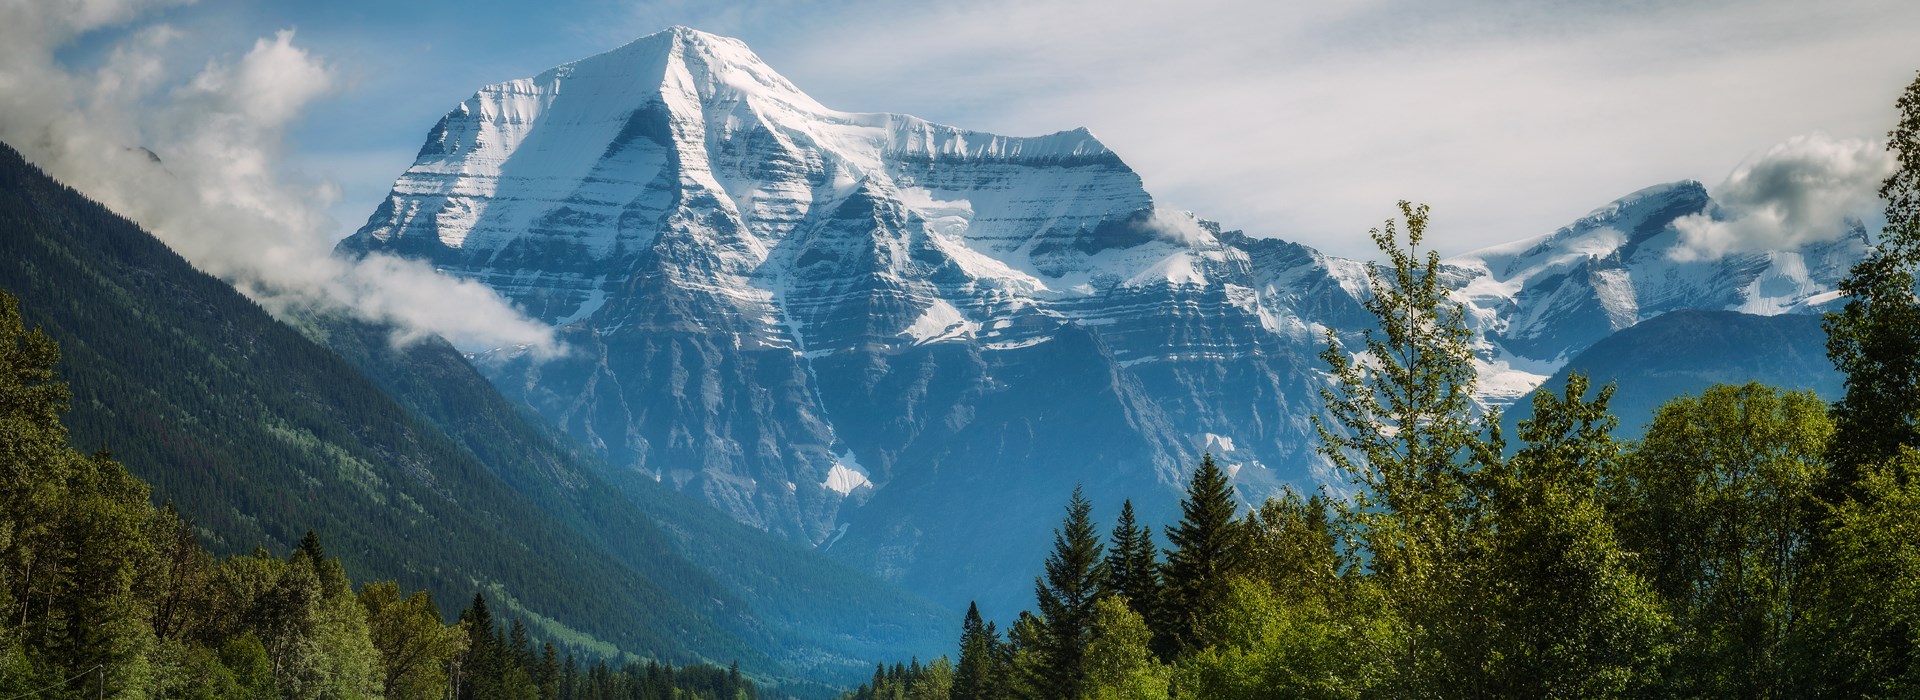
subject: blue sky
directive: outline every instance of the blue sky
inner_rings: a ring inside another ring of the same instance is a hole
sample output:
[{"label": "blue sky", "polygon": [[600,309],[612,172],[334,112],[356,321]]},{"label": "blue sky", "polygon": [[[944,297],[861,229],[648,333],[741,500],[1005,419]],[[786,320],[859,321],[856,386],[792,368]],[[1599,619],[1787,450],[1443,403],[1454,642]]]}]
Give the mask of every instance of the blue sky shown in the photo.
[{"label": "blue sky", "polygon": [[[569,0],[539,3],[419,0],[304,2],[205,0],[194,4],[133,10],[58,47],[57,62],[77,71],[104,62],[115,48],[161,24],[178,34],[163,51],[179,82],[207,61],[231,61],[282,29],[331,79],[286,125],[276,156],[292,178],[333,182],[339,196],[325,208],[337,237],[361,223],[441,114],[484,84],[523,77],[677,23],[741,38],[795,83],[829,106],[845,110],[903,112],[976,129],[1017,135],[1089,127],[1134,166],[1161,201],[1254,233],[1294,239],[1340,254],[1364,255],[1364,233],[1404,197],[1433,204],[1441,249],[1452,253],[1549,231],[1626,192],[1673,179],[1698,179],[1716,188],[1736,167],[1791,139],[1820,131],[1836,140],[1879,138],[1892,121],[1892,99],[1920,66],[1920,2],[1473,3],[1377,2],[988,2],[929,4],[863,1],[738,3]],[[145,0],[75,0],[84,4],[140,3]]]}]

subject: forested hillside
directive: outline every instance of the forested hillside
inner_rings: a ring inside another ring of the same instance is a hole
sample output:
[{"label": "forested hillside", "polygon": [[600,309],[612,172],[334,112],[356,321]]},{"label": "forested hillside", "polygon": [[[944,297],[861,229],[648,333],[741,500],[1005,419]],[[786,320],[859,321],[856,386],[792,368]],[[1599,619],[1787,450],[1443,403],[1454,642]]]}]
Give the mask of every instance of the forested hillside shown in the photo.
[{"label": "forested hillside", "polygon": [[184,512],[192,514],[210,548],[221,555],[291,547],[309,528],[324,534],[346,567],[455,601],[483,589],[511,608],[541,614],[548,634],[573,634],[577,643],[613,645],[678,660],[742,658],[750,663],[763,657],[667,592],[654,578],[676,575],[670,560],[643,576],[541,512],[462,447],[390,399],[346,362],[282,324],[220,280],[202,274],[138,227],[50,180],[8,148],[0,153],[0,287],[21,297],[30,322],[62,346],[65,378],[73,390],[72,441],[88,449],[105,449]]},{"label": "forested hillside", "polygon": [[252,553],[216,559],[199,544],[199,529],[170,502],[158,509],[149,502],[149,488],[103,451],[89,456],[72,449],[60,419],[72,394],[56,372],[62,352],[47,333],[26,327],[14,296],[0,292],[0,471],[0,688],[5,697],[382,698],[689,698],[743,700],[758,693],[738,670],[649,663],[610,668],[604,658],[584,663],[549,642],[536,646],[521,618],[504,625],[492,617],[482,594],[449,626],[429,591],[406,593],[393,581],[363,583],[356,592],[340,560],[329,556],[319,537],[309,530],[284,558],[257,546]]}]

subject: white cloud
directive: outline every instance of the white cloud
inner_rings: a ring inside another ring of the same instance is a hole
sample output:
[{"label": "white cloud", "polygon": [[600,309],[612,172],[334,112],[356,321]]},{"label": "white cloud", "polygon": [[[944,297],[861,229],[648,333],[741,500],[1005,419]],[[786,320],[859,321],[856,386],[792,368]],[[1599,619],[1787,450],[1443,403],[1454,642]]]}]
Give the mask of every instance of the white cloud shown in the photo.
[{"label": "white cloud", "polygon": [[1673,252],[1682,259],[1714,259],[1730,253],[1792,248],[1810,243],[1838,239],[1858,223],[1871,220],[1881,203],[1876,193],[1881,182],[1897,166],[1894,157],[1879,143],[1857,139],[1835,139],[1821,132],[1793,138],[1740,165],[1713,192],[1720,211],[1691,215],[1674,222],[1684,245]]},{"label": "white cloud", "polygon": [[349,261],[331,254],[336,226],[325,210],[339,198],[339,187],[286,171],[287,132],[313,103],[336,90],[335,74],[325,61],[297,45],[291,28],[256,41],[244,55],[214,57],[189,75],[171,69],[166,59],[181,33],[161,23],[137,27],[115,44],[97,68],[82,71],[60,64],[54,53],[89,31],[132,23],[171,2],[93,1],[74,3],[0,2],[0,137],[49,173],[140,224],[205,271],[223,277],[276,313],[297,309],[350,313],[367,320],[397,324],[396,342],[437,334],[465,348],[529,345],[538,353],[556,352],[552,330],[520,313],[482,285],[445,276],[422,264],[381,256]]}]

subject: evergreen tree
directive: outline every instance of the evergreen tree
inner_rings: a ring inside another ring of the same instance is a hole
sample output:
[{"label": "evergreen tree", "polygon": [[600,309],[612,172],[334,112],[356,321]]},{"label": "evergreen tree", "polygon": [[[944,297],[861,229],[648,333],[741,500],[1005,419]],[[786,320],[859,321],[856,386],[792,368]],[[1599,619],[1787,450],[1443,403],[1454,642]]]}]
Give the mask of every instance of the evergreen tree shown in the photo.
[{"label": "evergreen tree", "polygon": [[1901,446],[1920,446],[1920,332],[1920,299],[1915,296],[1916,270],[1920,268],[1920,80],[1918,76],[1898,99],[1899,121],[1889,134],[1887,147],[1897,157],[1897,169],[1883,182],[1879,195],[1886,202],[1884,234],[1866,258],[1855,265],[1839,287],[1847,301],[1841,310],[1826,317],[1828,355],[1845,377],[1846,394],[1832,409],[1837,434],[1829,452],[1833,471],[1823,491],[1831,503],[1858,495],[1853,487],[1868,467],[1897,455]]},{"label": "evergreen tree", "polygon": [[462,614],[461,619],[468,633],[467,651],[461,663],[461,677],[456,686],[462,700],[479,700],[504,697],[504,690],[501,680],[504,670],[504,657],[498,640],[496,627],[483,594],[476,592],[472,603]]},{"label": "evergreen tree", "polygon": [[1153,540],[1151,527],[1137,524],[1133,507],[1129,499],[1123,502],[1119,517],[1112,531],[1105,568],[1107,572],[1106,592],[1124,597],[1136,614],[1147,620],[1157,619],[1160,614],[1161,583],[1156,547]]},{"label": "evergreen tree", "polygon": [[324,549],[316,530],[308,529],[298,545],[298,549],[306,553],[311,561],[316,562],[328,561]]},{"label": "evergreen tree", "polygon": [[1023,700],[1045,700],[1061,697],[1053,694],[1046,684],[1049,672],[1046,651],[1049,647],[1048,630],[1043,620],[1024,610],[1008,629],[1005,662],[1008,671],[1006,692],[1008,697]]},{"label": "evergreen tree", "polygon": [[579,669],[576,661],[572,653],[568,653],[565,658],[561,675],[560,694],[560,700],[577,700],[579,696],[578,688],[580,681]]},{"label": "evergreen tree", "polygon": [[1045,577],[1036,580],[1037,609],[1047,632],[1043,655],[1046,665],[1042,686],[1052,697],[1078,698],[1084,685],[1083,655],[1094,607],[1106,577],[1102,560],[1102,544],[1090,516],[1092,504],[1084,498],[1081,488],[1076,487],[1070,499],[1062,525],[1055,532],[1054,550],[1045,561]]},{"label": "evergreen tree", "polygon": [[1171,658],[1205,647],[1217,630],[1217,613],[1225,607],[1231,578],[1244,572],[1245,537],[1236,518],[1237,505],[1234,489],[1209,452],[1192,477],[1181,507],[1183,520],[1167,528],[1168,550],[1163,568],[1165,628],[1154,632],[1155,642],[1163,645],[1162,658]]},{"label": "evergreen tree", "polygon": [[[545,643],[535,675],[535,680],[543,700],[558,700],[561,671],[555,647],[550,643]],[[738,667],[736,662],[731,669],[734,679],[738,681]]]},{"label": "evergreen tree", "polygon": [[954,700],[994,700],[1003,697],[1006,668],[1003,662],[1003,651],[997,632],[991,623],[984,623],[975,604],[971,603],[964,619],[960,645],[959,661],[955,668],[951,695]]}]

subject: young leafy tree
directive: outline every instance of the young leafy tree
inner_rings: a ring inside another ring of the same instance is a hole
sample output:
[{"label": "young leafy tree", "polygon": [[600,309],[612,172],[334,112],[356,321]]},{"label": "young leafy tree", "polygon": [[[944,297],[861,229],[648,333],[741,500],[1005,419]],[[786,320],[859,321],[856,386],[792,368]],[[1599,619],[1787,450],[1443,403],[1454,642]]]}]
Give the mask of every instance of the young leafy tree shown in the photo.
[{"label": "young leafy tree", "polygon": [[1817,590],[1809,597],[1805,618],[1794,630],[1796,639],[1789,646],[1790,688],[1780,697],[1909,697],[1920,684],[1920,581],[1920,505],[1920,450],[1905,447],[1899,454],[1867,471],[1857,485],[1860,497],[1847,500],[1835,508],[1822,541],[1822,550],[1807,584]]},{"label": "young leafy tree", "polygon": [[1598,490],[1602,471],[1618,459],[1618,448],[1610,434],[1618,422],[1606,409],[1614,388],[1609,384],[1587,401],[1589,380],[1577,372],[1568,378],[1562,396],[1544,390],[1534,395],[1533,416],[1518,423],[1522,447],[1511,459],[1489,466],[1485,474],[1489,541],[1476,577],[1480,582],[1463,601],[1482,614],[1478,627],[1444,640],[1451,674],[1465,694],[1508,697],[1616,697],[1648,693],[1660,675],[1671,623],[1651,587],[1632,565],[1636,558],[1620,545]]},{"label": "young leafy tree", "polygon": [[1668,674],[1668,687],[1685,694],[1779,698],[1787,693],[1784,647],[1803,618],[1806,576],[1812,564],[1812,544],[1825,511],[1815,496],[1828,471],[1823,457],[1833,430],[1823,402],[1811,392],[1789,393],[1758,384],[1711,387],[1700,396],[1674,399],[1660,408],[1641,441],[1620,460],[1607,480],[1607,500],[1624,545],[1637,553],[1638,566],[1667,603],[1687,641]]},{"label": "young leafy tree", "polygon": [[1248,571],[1251,577],[1270,586],[1284,601],[1331,606],[1334,602],[1347,564],[1338,547],[1339,543],[1326,498],[1318,494],[1303,500],[1297,492],[1289,490],[1280,497],[1272,498],[1247,516]]},{"label": "young leafy tree", "polygon": [[428,592],[420,591],[403,598],[397,584],[389,581],[366,584],[361,591],[358,598],[366,613],[372,640],[381,657],[383,696],[389,698],[438,698],[446,696],[449,685],[447,666],[467,650],[468,631],[458,623],[450,627],[443,624],[441,614]]},{"label": "young leafy tree", "polygon": [[1164,700],[1169,694],[1170,670],[1159,663],[1150,648],[1151,634],[1145,621],[1122,596],[1115,595],[1101,598],[1096,605],[1086,652],[1087,683],[1082,696],[1091,700]]},{"label": "young leafy tree", "polygon": [[1161,582],[1156,547],[1154,543],[1151,528],[1137,523],[1130,499],[1123,502],[1120,514],[1112,532],[1105,566],[1107,574],[1106,591],[1125,598],[1135,613],[1147,620],[1156,619],[1160,614]]},{"label": "young leafy tree", "polygon": [[1438,252],[1421,249],[1429,219],[1428,208],[1403,201],[1398,204],[1406,222],[1406,248],[1400,247],[1398,226],[1392,219],[1370,233],[1374,243],[1389,257],[1390,268],[1368,264],[1369,298],[1363,302],[1380,326],[1366,330],[1359,359],[1351,357],[1331,329],[1321,358],[1328,363],[1335,382],[1321,393],[1334,425],[1315,418],[1321,453],[1365,488],[1359,499],[1364,510],[1392,517],[1368,524],[1376,533],[1372,567],[1386,575],[1416,580],[1423,578],[1471,508],[1468,455],[1479,445],[1472,396],[1477,382],[1463,306],[1451,298],[1442,278]]},{"label": "young leafy tree", "polygon": [[1452,299],[1443,279],[1439,253],[1422,248],[1429,219],[1428,208],[1403,201],[1398,204],[1405,221],[1405,248],[1401,246],[1400,228],[1393,219],[1370,232],[1374,243],[1388,257],[1388,266],[1368,265],[1369,297],[1363,302],[1379,325],[1364,332],[1361,351],[1353,357],[1330,330],[1322,357],[1330,369],[1333,384],[1321,391],[1329,421],[1314,417],[1320,452],[1361,487],[1351,503],[1340,505],[1343,526],[1353,528],[1370,574],[1394,609],[1388,617],[1407,625],[1397,666],[1409,684],[1443,688],[1460,657],[1444,640],[1468,638],[1477,620],[1467,597],[1475,584],[1470,569],[1480,546],[1475,466],[1498,459],[1498,437],[1483,443],[1472,398],[1477,380],[1463,305]]},{"label": "young leafy tree", "polygon": [[1897,168],[1883,183],[1879,193],[1885,204],[1885,231],[1868,257],[1855,265],[1839,286],[1847,301],[1841,310],[1826,317],[1828,355],[1845,377],[1846,394],[1832,409],[1837,434],[1829,452],[1833,471],[1823,492],[1830,502],[1860,495],[1852,486],[1869,466],[1895,456],[1902,446],[1920,446],[1920,332],[1920,299],[1915,296],[1916,270],[1920,270],[1920,78],[1916,78],[1897,101],[1899,120],[1888,136],[1888,149],[1897,157]]},{"label": "young leafy tree", "polygon": [[1162,657],[1170,659],[1203,647],[1218,634],[1218,614],[1226,604],[1231,579],[1244,571],[1246,551],[1245,536],[1238,521],[1235,492],[1225,473],[1220,470],[1209,453],[1190,479],[1188,490],[1181,504],[1182,520],[1166,529],[1169,546],[1162,572],[1163,582],[1164,629],[1154,631],[1156,643],[1161,644]]},{"label": "young leafy tree", "polygon": [[1046,668],[1042,684],[1047,693],[1053,697],[1076,698],[1081,695],[1085,679],[1083,659],[1095,604],[1100,597],[1106,575],[1102,560],[1102,544],[1091,518],[1091,503],[1085,499],[1081,489],[1076,487],[1067,507],[1067,514],[1056,533],[1054,550],[1045,563],[1045,577],[1036,580],[1037,608],[1046,630],[1044,653]]}]

